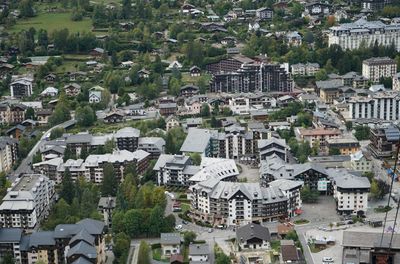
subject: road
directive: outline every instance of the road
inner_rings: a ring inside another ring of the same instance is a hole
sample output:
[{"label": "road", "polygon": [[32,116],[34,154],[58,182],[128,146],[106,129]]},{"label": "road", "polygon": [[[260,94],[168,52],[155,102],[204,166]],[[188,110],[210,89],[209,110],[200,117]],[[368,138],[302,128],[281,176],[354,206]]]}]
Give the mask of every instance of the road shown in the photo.
[{"label": "road", "polygon": [[53,127],[49,129],[45,132],[43,134],[39,141],[38,141],[28,154],[26,158],[25,158],[14,172],[9,174],[8,178],[10,182],[14,182],[21,174],[28,173],[33,173],[33,171],[31,167],[32,161],[33,156],[37,153],[44,144],[46,142],[46,138],[49,137],[52,130],[59,127],[63,127],[68,121],[63,123],[62,123]]}]

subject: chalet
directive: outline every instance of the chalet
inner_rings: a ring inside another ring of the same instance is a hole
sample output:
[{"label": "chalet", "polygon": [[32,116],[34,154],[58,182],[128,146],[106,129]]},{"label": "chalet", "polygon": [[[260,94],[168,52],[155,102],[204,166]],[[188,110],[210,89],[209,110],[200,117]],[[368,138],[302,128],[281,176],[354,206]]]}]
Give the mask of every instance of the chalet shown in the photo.
[{"label": "chalet", "polygon": [[124,119],[124,115],[122,113],[118,112],[113,112],[111,113],[110,113],[104,117],[104,122],[107,123],[119,123],[123,121]]},{"label": "chalet", "polygon": [[300,46],[302,43],[302,36],[296,31],[292,31],[294,32],[288,32],[285,37],[286,39],[286,43],[290,46]]},{"label": "chalet", "polygon": [[173,128],[175,127],[179,127],[180,126],[180,122],[179,121],[176,117],[171,115],[172,116],[168,116],[165,121],[166,121],[166,131],[168,131]]},{"label": "chalet", "polygon": [[46,81],[47,82],[54,83],[56,81],[57,77],[55,74],[51,73],[47,75],[44,77],[45,82]]},{"label": "chalet", "polygon": [[256,17],[261,20],[271,20],[273,17],[273,9],[264,7],[263,7],[256,10]]},{"label": "chalet", "polygon": [[191,10],[195,9],[195,6],[187,3],[183,4],[181,7],[181,11],[183,14],[187,14],[191,12]]},{"label": "chalet", "polygon": [[154,31],[153,35],[155,38],[160,40],[164,38],[164,33],[159,31],[155,32]]},{"label": "chalet", "polygon": [[0,63],[0,77],[2,77],[11,72],[14,68],[15,67],[11,64],[5,63]]},{"label": "chalet", "polygon": [[225,28],[223,23],[220,23],[213,22],[209,23],[202,23],[200,29],[200,30],[208,32],[225,32],[229,31]]},{"label": "chalet", "polygon": [[100,91],[93,90],[89,91],[89,103],[99,103],[101,100],[101,91]]},{"label": "chalet", "polygon": [[78,95],[81,91],[81,86],[79,84],[75,83],[71,83],[66,85],[65,84],[64,89],[65,93],[67,96],[74,97]]},{"label": "chalet", "polygon": [[125,31],[129,31],[129,30],[133,29],[134,25],[134,23],[132,22],[120,22],[119,25],[121,29]]},{"label": "chalet", "polygon": [[105,54],[105,50],[101,48],[93,48],[95,49],[91,50],[89,54],[94,57],[99,58],[100,58]]},{"label": "chalet", "polygon": [[177,61],[172,61],[174,62],[171,62],[167,68],[167,70],[178,69],[182,69],[183,65],[182,67],[182,64]]},{"label": "chalet", "polygon": [[149,71],[145,69],[142,69],[138,71],[138,76],[140,77],[138,78],[145,79],[149,78],[150,74],[150,73]]},{"label": "chalet", "polygon": [[18,124],[25,120],[25,112],[27,108],[25,105],[21,104],[12,104],[14,105],[10,105],[8,109],[8,112],[9,124]]},{"label": "chalet", "polygon": [[54,97],[58,95],[58,89],[54,87],[47,87],[46,89],[42,91],[40,95],[43,97]]},{"label": "chalet", "polygon": [[159,111],[161,115],[165,116],[174,115],[176,113],[177,109],[177,105],[174,101],[173,103],[160,103],[159,106]]},{"label": "chalet", "polygon": [[185,97],[190,97],[199,93],[199,87],[194,85],[186,85],[180,88],[180,96]]},{"label": "chalet", "polygon": [[201,70],[200,68],[196,66],[192,66],[189,71],[190,72],[190,76],[193,77],[197,77],[201,76]]},{"label": "chalet", "polygon": [[236,45],[236,41],[237,42],[235,37],[234,37],[226,36],[228,37],[224,37],[221,41],[222,46],[223,45],[227,45],[231,46]]},{"label": "chalet", "polygon": [[46,125],[48,124],[49,118],[52,114],[53,111],[50,109],[40,109],[36,111],[36,116],[39,123],[39,125]]},{"label": "chalet", "polygon": [[27,128],[31,129],[36,126],[37,126],[38,123],[39,122],[31,119],[28,119],[24,120],[22,123],[21,121],[21,125],[22,125]]},{"label": "chalet", "polygon": [[131,61],[125,61],[121,62],[121,67],[124,68],[131,68],[132,67],[134,63]]},{"label": "chalet", "polygon": [[271,240],[271,236],[269,230],[265,227],[255,223],[250,223],[246,225],[238,228],[237,227],[236,234],[236,240],[237,246],[239,250],[264,250],[269,249]]},{"label": "chalet", "polygon": [[69,73],[69,80],[72,81],[83,80],[87,78],[87,74],[86,72],[78,71],[77,72],[73,72]]},{"label": "chalet", "polygon": [[304,16],[317,16],[322,17],[327,16],[330,14],[332,6],[330,4],[319,2],[312,2],[305,5],[305,11],[303,15]]},{"label": "chalet", "polygon": [[19,124],[15,126],[6,131],[6,135],[7,135],[12,138],[18,139],[22,136],[26,129],[26,127],[22,125]]}]

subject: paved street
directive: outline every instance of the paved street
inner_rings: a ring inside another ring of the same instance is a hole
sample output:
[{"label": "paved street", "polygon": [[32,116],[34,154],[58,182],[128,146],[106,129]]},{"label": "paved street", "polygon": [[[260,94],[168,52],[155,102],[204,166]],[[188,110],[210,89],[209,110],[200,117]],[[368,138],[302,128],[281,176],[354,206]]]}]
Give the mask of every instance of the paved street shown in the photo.
[{"label": "paved street", "polygon": [[50,135],[51,131],[55,128],[59,127],[63,127],[66,123],[71,121],[68,121],[51,128],[45,132],[44,132],[42,136],[28,154],[27,156],[21,163],[16,170],[8,175],[8,177],[9,181],[14,182],[21,174],[26,173],[33,173],[33,171],[31,167],[33,157],[45,142],[46,140]]}]

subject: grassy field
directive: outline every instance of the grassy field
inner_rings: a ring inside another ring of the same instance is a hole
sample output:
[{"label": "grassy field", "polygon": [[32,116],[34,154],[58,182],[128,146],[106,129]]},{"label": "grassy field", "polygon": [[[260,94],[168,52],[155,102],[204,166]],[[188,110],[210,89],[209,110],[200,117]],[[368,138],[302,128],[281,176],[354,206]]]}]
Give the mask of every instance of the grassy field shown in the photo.
[{"label": "grassy field", "polygon": [[92,27],[92,23],[89,18],[85,18],[81,21],[73,21],[70,19],[71,13],[45,13],[29,19],[24,19],[18,20],[16,24],[10,30],[10,32],[18,32],[22,30],[26,30],[33,27],[37,30],[40,29],[45,29],[50,33],[55,30],[59,30],[65,28],[66,28],[71,32],[79,32],[90,31]]}]

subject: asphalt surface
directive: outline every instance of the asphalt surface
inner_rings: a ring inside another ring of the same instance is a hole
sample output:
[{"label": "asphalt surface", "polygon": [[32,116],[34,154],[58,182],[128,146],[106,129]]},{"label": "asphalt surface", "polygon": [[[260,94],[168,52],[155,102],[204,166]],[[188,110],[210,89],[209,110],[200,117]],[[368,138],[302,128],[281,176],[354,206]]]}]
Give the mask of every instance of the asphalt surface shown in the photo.
[{"label": "asphalt surface", "polygon": [[21,163],[16,170],[8,175],[8,177],[9,181],[13,182],[18,178],[19,178],[21,174],[26,174],[33,173],[32,167],[31,167],[33,156],[37,153],[44,144],[45,143],[47,138],[49,137],[52,130],[58,127],[62,127],[65,123],[62,123],[51,128],[45,132],[43,134],[39,141],[38,141],[28,154],[27,156]]}]

